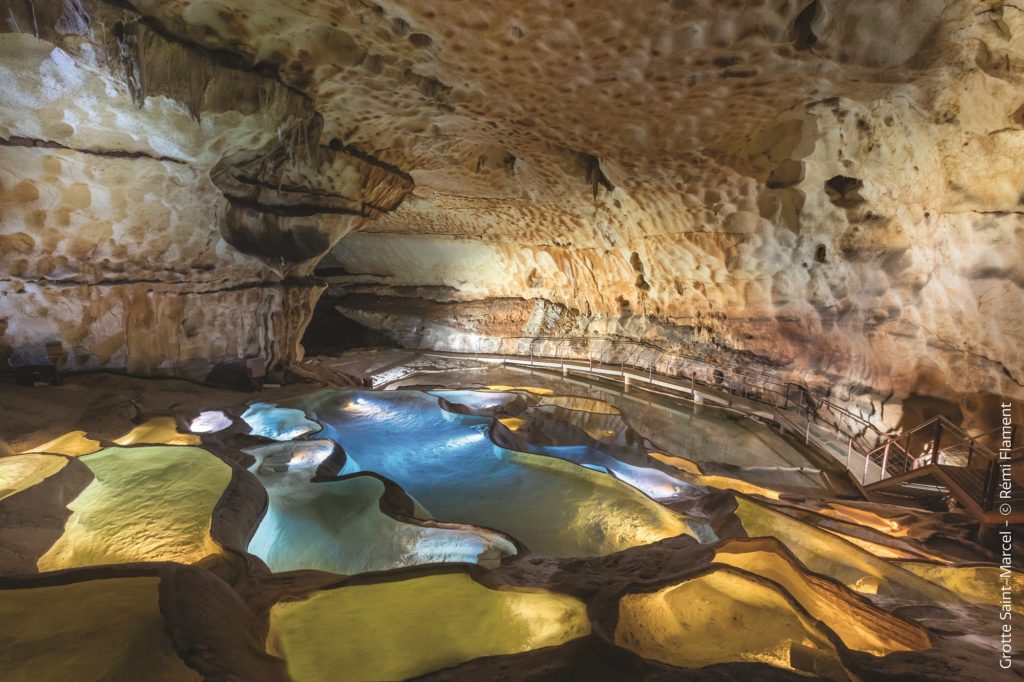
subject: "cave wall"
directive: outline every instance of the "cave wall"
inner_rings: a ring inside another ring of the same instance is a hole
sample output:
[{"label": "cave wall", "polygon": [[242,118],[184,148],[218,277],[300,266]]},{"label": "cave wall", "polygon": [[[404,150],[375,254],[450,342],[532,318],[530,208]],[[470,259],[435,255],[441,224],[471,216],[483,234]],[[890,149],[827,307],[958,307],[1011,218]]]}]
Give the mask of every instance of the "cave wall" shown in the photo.
[{"label": "cave wall", "polygon": [[45,362],[47,343],[61,343],[66,369],[120,368],[139,373],[180,374],[201,379],[213,364],[261,356],[271,367],[301,358],[299,340],[323,286],[309,279],[313,266],[344,234],[398,204],[413,184],[407,175],[371,158],[321,144],[321,119],[310,99],[272,76],[169,35],[134,12],[104,2],[13,2],[4,7],[5,32],[0,35],[0,77],[5,95],[0,110],[0,365]]},{"label": "cave wall", "polygon": [[[701,357],[756,366],[831,392],[887,425],[922,418],[922,403],[961,416],[969,426],[985,428],[996,396],[1024,396],[1024,324],[1019,313],[1024,300],[1024,128],[1024,13],[1000,3],[818,3],[803,3],[814,19],[801,25],[799,4],[757,21],[706,3],[684,3],[691,11],[664,24],[621,13],[614,42],[592,23],[566,22],[560,44],[579,55],[576,80],[546,81],[560,67],[542,51],[523,66],[549,88],[530,88],[536,127],[558,130],[599,159],[596,175],[586,162],[564,164],[563,172],[538,183],[530,150],[514,146],[512,170],[480,158],[468,196],[415,169],[416,195],[394,213],[340,242],[333,255],[346,275],[333,279],[340,310],[365,324],[391,330],[407,344],[462,350],[493,349],[502,336],[553,334],[639,338]],[[484,71],[476,81],[513,88],[478,51],[462,60],[445,49],[459,37],[435,40],[444,68]],[[671,24],[671,52],[686,69],[660,71],[667,53],[654,28],[646,45],[629,31]],[[493,303],[498,322],[460,318],[456,302]],[[535,22],[524,32],[544,45],[556,29]],[[607,43],[620,54],[613,71],[602,60]],[[494,196],[507,183],[519,183],[519,195]],[[474,188],[498,173],[490,192]],[[492,28],[503,23],[496,13],[487,13]],[[400,296],[416,297],[403,311]],[[746,3],[764,14],[766,3]],[[515,298],[522,311],[507,314]]]},{"label": "cave wall", "polygon": [[[351,319],[414,346],[486,351],[504,336],[560,335],[641,338],[699,357],[751,365],[831,391],[892,426],[910,406],[943,399],[970,424],[998,396],[1024,397],[1021,308],[1024,273],[1024,12],[1010,2],[829,0],[542,3],[373,0],[295,3],[228,0],[9,1],[1,73],[14,96],[3,101],[3,269],[0,351],[18,360],[55,334],[68,335],[75,365],[177,366],[245,352],[293,361],[302,353],[296,342],[320,287],[308,277],[327,251],[331,300]],[[158,320],[161,352],[130,351],[124,326],[134,319]]]}]

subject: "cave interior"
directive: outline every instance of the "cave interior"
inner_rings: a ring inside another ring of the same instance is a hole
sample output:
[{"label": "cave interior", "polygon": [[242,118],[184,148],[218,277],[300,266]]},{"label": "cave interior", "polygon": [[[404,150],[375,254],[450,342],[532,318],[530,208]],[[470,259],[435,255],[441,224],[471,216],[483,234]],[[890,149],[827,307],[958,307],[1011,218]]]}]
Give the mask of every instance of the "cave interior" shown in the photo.
[{"label": "cave interior", "polygon": [[1000,0],[645,0],[629,3],[600,0],[0,0],[0,679],[39,680],[971,680],[1024,679],[1024,634],[1013,637],[1012,620],[1024,617],[1024,448],[1019,431],[1024,376],[1024,7]]}]

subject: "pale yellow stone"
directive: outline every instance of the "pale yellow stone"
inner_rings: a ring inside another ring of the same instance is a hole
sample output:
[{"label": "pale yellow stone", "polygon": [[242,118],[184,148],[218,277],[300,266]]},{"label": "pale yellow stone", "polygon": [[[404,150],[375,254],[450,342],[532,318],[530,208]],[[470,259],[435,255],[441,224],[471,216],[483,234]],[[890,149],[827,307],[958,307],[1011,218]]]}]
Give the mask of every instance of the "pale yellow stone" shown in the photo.
[{"label": "pale yellow stone", "polygon": [[585,604],[575,598],[537,589],[518,588],[488,589],[461,573],[345,587],[319,592],[302,601],[277,603],[271,610],[267,650],[287,661],[289,675],[297,682],[330,679],[343,670],[346,678],[355,680],[393,680],[406,679],[484,656],[505,655],[558,645],[590,633]]},{"label": "pale yellow stone", "polygon": [[738,507],[736,513],[749,537],[773,537],[778,539],[810,570],[833,578],[853,590],[868,593],[876,593],[924,601],[937,601],[947,603],[963,603],[957,595],[861,548],[847,539],[788,516],[750,498],[737,496]]},{"label": "pale yellow stone", "polygon": [[844,594],[842,589],[815,576],[805,574],[789,559],[776,552],[749,548],[742,540],[723,543],[715,554],[715,561],[748,571],[779,584],[814,618],[824,623],[840,636],[846,646],[881,657],[897,651],[923,650],[930,647],[929,637],[922,629],[894,617],[865,603],[852,593]]},{"label": "pale yellow stone", "polygon": [[656,460],[674,467],[686,473],[696,476],[701,476],[702,474],[697,464],[691,460],[683,457],[675,456],[657,452],[650,452],[649,455]]},{"label": "pale yellow stone", "polygon": [[42,454],[24,454],[0,457],[0,500],[23,491],[39,483],[63,469],[67,464],[67,458]]},{"label": "pale yellow stone", "polygon": [[503,392],[510,391],[523,391],[538,395],[551,395],[555,392],[551,389],[527,386],[495,385],[490,385],[486,387],[490,390]]},{"label": "pale yellow stone", "polygon": [[37,562],[40,572],[84,566],[142,561],[170,561],[192,563],[221,550],[210,534],[212,513],[231,478],[230,467],[210,453],[199,448],[176,446],[151,446],[147,447],[109,448],[80,458],[96,477],[68,506],[72,513],[65,525],[64,533]]},{"label": "pale yellow stone", "polygon": [[722,568],[704,575],[648,594],[631,594],[621,598],[614,642],[644,657],[679,667],[696,668],[722,663],[737,662],[763,663],[790,670],[797,669],[833,680],[854,680],[844,668],[834,647],[812,617],[790,601],[785,592],[774,584],[756,580],[747,574]]},{"label": "pale yellow stone", "polygon": [[155,417],[137,426],[122,436],[114,440],[117,445],[149,444],[182,445],[199,445],[203,442],[200,436],[192,434],[185,434],[178,432],[176,420],[172,417]]},{"label": "pale yellow stone", "polygon": [[898,561],[897,564],[902,568],[950,590],[972,602],[1000,606],[1006,604],[1001,589],[1005,575],[1010,589],[1008,594],[1010,607],[1015,614],[1024,615],[1024,574],[1017,570],[1002,568],[996,565],[971,565],[961,566],[919,561]]},{"label": "pale yellow stone", "polygon": [[77,456],[91,454],[100,450],[102,446],[99,441],[88,438],[84,430],[75,430],[62,435],[27,451],[31,453],[50,453],[71,456]]},{"label": "pale yellow stone", "polygon": [[155,682],[197,681],[203,678],[174,653],[158,603],[159,578],[153,577],[86,580],[55,586],[0,590],[0,666],[5,682],[39,682],[45,680],[151,680]]}]

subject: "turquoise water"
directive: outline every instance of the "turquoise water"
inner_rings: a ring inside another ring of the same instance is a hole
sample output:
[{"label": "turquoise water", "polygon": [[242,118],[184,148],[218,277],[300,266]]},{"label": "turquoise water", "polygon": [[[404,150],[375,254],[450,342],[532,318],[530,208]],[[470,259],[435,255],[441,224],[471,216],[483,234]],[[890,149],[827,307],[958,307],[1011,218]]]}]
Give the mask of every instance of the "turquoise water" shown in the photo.
[{"label": "turquoise water", "polygon": [[320,430],[320,425],[307,419],[301,410],[280,407],[267,403],[258,402],[252,404],[241,416],[242,420],[249,426],[252,434],[279,441],[288,441],[309,434],[315,433]]},{"label": "turquoise water", "polygon": [[247,550],[259,557],[275,572],[303,569],[315,569],[347,574],[393,569],[413,565],[447,562],[477,563],[493,567],[504,557],[517,554],[514,544],[496,532],[464,526],[396,520],[381,509],[381,499],[385,493],[385,483],[370,475],[358,474],[342,480],[311,482],[317,467],[331,453],[333,443],[318,440],[268,445],[246,450],[257,459],[251,469],[268,491],[269,507]]},{"label": "turquoise water", "polygon": [[596,470],[602,470],[637,489],[655,500],[673,499],[698,494],[694,487],[659,470],[632,465],[617,459],[599,450],[584,445],[562,446],[542,446],[531,443],[529,451],[575,463]]},{"label": "turquoise water", "polygon": [[[291,402],[325,426],[320,435],[340,443],[349,455],[341,476],[369,470],[395,482],[433,519],[499,530],[517,539],[533,552],[557,556],[587,556],[604,554],[682,534],[697,535],[685,519],[665,509],[634,488],[611,475],[578,464],[590,464],[610,470],[615,462],[575,450],[552,454],[563,458],[511,451],[494,445],[486,434],[491,418],[454,414],[439,408],[437,397],[418,391],[331,391],[327,389]],[[508,399],[488,394],[480,402]]]},{"label": "turquoise water", "polygon": [[[530,442],[525,447],[525,451],[557,458],[612,475],[616,478],[636,488],[652,499],[664,500],[697,495],[698,491],[691,485],[655,468],[633,465],[614,456],[601,448],[610,447],[597,438],[605,437],[612,448],[624,448],[624,433],[628,428],[618,414],[595,414],[547,406],[519,415],[532,421],[533,415],[542,412],[567,422],[577,429],[575,435],[568,436],[576,442],[557,445],[542,445]],[[443,390],[430,393],[451,402],[467,406],[476,410],[497,408],[513,401],[518,394],[462,390]],[[604,431],[596,436],[584,430],[589,425],[593,430]],[[647,451],[640,449],[639,454],[643,455]]]}]

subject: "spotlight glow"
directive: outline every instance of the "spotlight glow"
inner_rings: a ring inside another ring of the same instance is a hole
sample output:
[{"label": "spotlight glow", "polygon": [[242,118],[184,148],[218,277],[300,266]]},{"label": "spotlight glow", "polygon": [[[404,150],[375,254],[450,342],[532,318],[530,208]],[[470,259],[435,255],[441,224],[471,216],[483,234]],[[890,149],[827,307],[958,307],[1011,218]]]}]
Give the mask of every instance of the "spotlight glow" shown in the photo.
[{"label": "spotlight glow", "polygon": [[203,411],[190,423],[189,430],[193,433],[215,433],[226,429],[232,425],[232,421],[224,412],[218,411]]},{"label": "spotlight glow", "polygon": [[304,435],[317,432],[321,429],[319,424],[306,418],[302,410],[291,408],[283,408],[267,403],[258,402],[252,404],[242,415],[242,419],[250,428],[252,434],[278,441],[289,441]]}]

